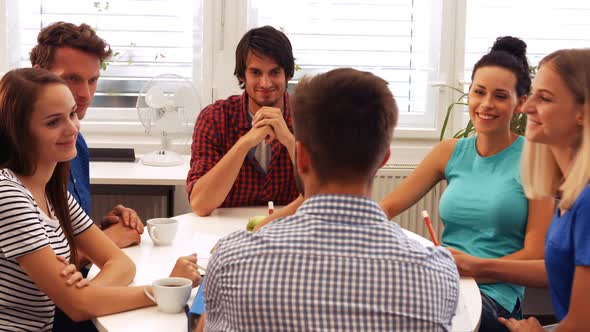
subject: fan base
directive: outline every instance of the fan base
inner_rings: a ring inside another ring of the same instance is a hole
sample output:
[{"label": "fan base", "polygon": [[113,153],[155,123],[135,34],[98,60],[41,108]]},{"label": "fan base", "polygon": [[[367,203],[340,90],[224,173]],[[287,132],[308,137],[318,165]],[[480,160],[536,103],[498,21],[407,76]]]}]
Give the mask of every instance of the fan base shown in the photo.
[{"label": "fan base", "polygon": [[154,151],[147,154],[143,156],[141,160],[144,165],[153,166],[165,167],[172,166],[176,166],[180,165],[184,163],[184,159],[177,153],[172,151],[164,150],[160,150],[158,151]]}]

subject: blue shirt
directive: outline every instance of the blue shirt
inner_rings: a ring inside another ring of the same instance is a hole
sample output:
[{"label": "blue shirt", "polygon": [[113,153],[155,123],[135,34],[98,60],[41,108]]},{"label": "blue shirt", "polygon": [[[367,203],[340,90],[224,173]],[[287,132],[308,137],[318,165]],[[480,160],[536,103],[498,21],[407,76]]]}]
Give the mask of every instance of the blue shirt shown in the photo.
[{"label": "blue shirt", "polygon": [[79,133],[76,142],[77,156],[70,161],[70,176],[68,186],[68,190],[80,205],[87,215],[90,215],[91,209],[90,183],[89,180],[89,158],[88,147],[81,133]]},{"label": "blue shirt", "polygon": [[278,220],[255,233],[243,231],[235,232],[222,239],[208,265],[205,298],[207,313],[205,327],[207,331],[445,331],[450,329],[451,321],[456,309],[459,292],[458,273],[450,253],[442,247],[425,247],[406,236],[397,224],[389,221],[376,203],[366,198],[349,195],[317,195],[307,199],[294,215]]},{"label": "blue shirt", "polygon": [[[528,214],[528,201],[522,188],[520,176],[520,159],[525,139],[519,136],[511,145],[493,156],[481,157],[476,150],[476,136],[458,140],[445,171],[445,175],[448,185],[441,198],[439,206],[441,219],[445,227],[442,237],[443,245],[456,248],[474,256],[488,258],[497,258],[510,254],[523,248]],[[497,302],[508,311],[512,312],[518,298],[522,301],[524,287],[506,283],[480,284],[480,290]]]},{"label": "blue shirt", "polygon": [[545,262],[553,307],[557,320],[562,320],[568,313],[575,271],[576,266],[590,266],[590,187],[587,186],[578,197],[571,208],[561,215],[557,208],[547,233],[545,251]]}]

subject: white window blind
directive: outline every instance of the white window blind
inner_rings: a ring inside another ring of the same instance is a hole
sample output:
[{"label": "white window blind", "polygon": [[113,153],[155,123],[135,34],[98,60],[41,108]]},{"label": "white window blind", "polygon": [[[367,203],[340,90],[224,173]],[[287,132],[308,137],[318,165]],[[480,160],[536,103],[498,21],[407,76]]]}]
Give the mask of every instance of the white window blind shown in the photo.
[{"label": "white window blind", "polygon": [[266,25],[271,25],[284,31],[292,43],[296,64],[301,68],[295,74],[291,83],[295,83],[304,75],[321,73],[337,67],[349,67],[372,72],[388,81],[401,113],[400,120],[400,127],[435,127],[433,95],[436,91],[427,84],[438,76],[439,46],[441,15],[440,1],[384,0],[373,0],[369,1],[349,0],[328,1],[304,0],[295,2],[283,0],[257,0],[252,2],[251,27]]},{"label": "white window blind", "polygon": [[[522,39],[527,45],[527,56],[530,66],[536,66],[543,57],[559,49],[568,48],[579,48],[590,47],[590,2],[583,0],[563,0],[559,1],[537,0],[497,0],[492,2],[484,0],[468,0],[466,4],[466,20],[464,66],[462,81],[464,91],[468,90],[470,84],[473,67],[478,60],[489,51],[497,37],[510,35]],[[468,109],[464,107],[458,128],[463,128],[469,120]]]},{"label": "white window blind", "polygon": [[199,17],[195,16],[196,6],[200,6],[200,1],[180,0],[169,1],[161,0],[73,1],[47,0],[29,0],[18,2],[20,46],[20,67],[30,66],[29,52],[36,43],[36,38],[40,29],[56,21],[64,21],[76,24],[86,23],[95,28],[97,34],[111,45],[114,54],[106,69],[102,71],[97,90],[87,117],[91,120],[112,119],[137,121],[135,106],[138,93],[145,83],[155,76],[168,73],[178,74],[188,79],[199,79],[193,77],[193,64],[200,64],[202,44],[202,31]]},{"label": "white window blind", "polygon": [[388,81],[400,107],[400,127],[405,129],[409,138],[429,138],[438,129],[447,106],[456,97],[430,85],[455,84],[461,79],[468,85],[473,64],[486,52],[498,36],[511,35],[521,38],[527,43],[530,63],[535,66],[543,56],[559,48],[589,47],[590,43],[590,3],[585,0],[548,1],[544,0],[485,0],[436,0],[428,1],[406,0],[306,0],[297,1],[275,0],[154,0],[80,1],[34,0],[20,1],[0,0],[6,7],[6,20],[0,22],[7,34],[1,59],[3,67],[29,66],[28,53],[33,46],[39,29],[57,20],[79,23],[85,22],[97,28],[99,35],[105,38],[119,54],[102,75],[97,96],[84,122],[84,132],[94,131],[96,140],[105,141],[113,130],[121,135],[141,137],[145,134],[134,111],[135,96],[145,82],[158,74],[175,73],[193,79],[205,104],[211,101],[211,95],[221,99],[228,93],[238,91],[233,73],[235,46],[247,29],[267,24],[283,29],[292,42],[297,65],[302,68],[295,73],[291,86],[306,74],[315,74],[339,67],[352,67],[373,72]]},{"label": "white window blind", "polygon": [[590,47],[590,3],[586,0],[564,0],[558,1],[536,0],[498,0],[494,1],[480,0],[469,0],[467,4],[465,55],[465,82],[469,82],[473,66],[481,56],[488,51],[497,37],[509,35],[522,39],[527,45],[527,57],[531,66],[536,66],[544,56],[556,50],[566,48],[579,48]]}]

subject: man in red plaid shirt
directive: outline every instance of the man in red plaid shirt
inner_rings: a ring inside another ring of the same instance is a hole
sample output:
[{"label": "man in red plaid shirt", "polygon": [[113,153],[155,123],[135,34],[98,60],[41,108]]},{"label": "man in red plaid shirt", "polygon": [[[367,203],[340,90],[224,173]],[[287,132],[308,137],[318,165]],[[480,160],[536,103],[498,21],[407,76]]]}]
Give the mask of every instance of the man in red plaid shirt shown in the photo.
[{"label": "man in red plaid shirt", "polygon": [[195,125],[191,150],[191,168],[187,177],[187,189],[192,209],[200,216],[206,216],[218,207],[225,207],[255,205],[266,205],[269,200],[281,206],[287,204],[296,198],[298,193],[293,173],[294,143],[291,114],[286,90],[288,80],[294,75],[294,61],[291,44],[283,33],[269,26],[251,29],[241,38],[236,50],[236,64],[234,74],[238,79],[240,87],[246,91],[240,96],[231,96],[224,100],[218,100],[201,111]]}]

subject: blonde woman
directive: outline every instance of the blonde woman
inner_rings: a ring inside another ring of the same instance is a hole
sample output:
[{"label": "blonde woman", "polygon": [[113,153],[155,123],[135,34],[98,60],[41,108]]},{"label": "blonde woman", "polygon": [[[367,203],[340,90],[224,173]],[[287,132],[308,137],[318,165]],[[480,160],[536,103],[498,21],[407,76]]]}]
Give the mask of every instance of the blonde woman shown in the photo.
[{"label": "blonde woman", "polygon": [[[513,282],[536,287],[549,285],[553,305],[559,325],[554,331],[590,331],[590,317],[588,313],[590,299],[587,295],[590,288],[590,172],[590,49],[557,50],[542,60],[533,84],[533,93],[523,107],[523,111],[528,115],[526,142],[522,159],[522,174],[525,191],[529,198],[556,197],[557,207],[545,240],[545,260],[525,262],[511,261],[483,260],[455,252],[455,257],[462,273],[477,276],[481,273],[488,275],[502,275]],[[512,331],[544,331],[535,317],[523,321],[499,319]]]}]

